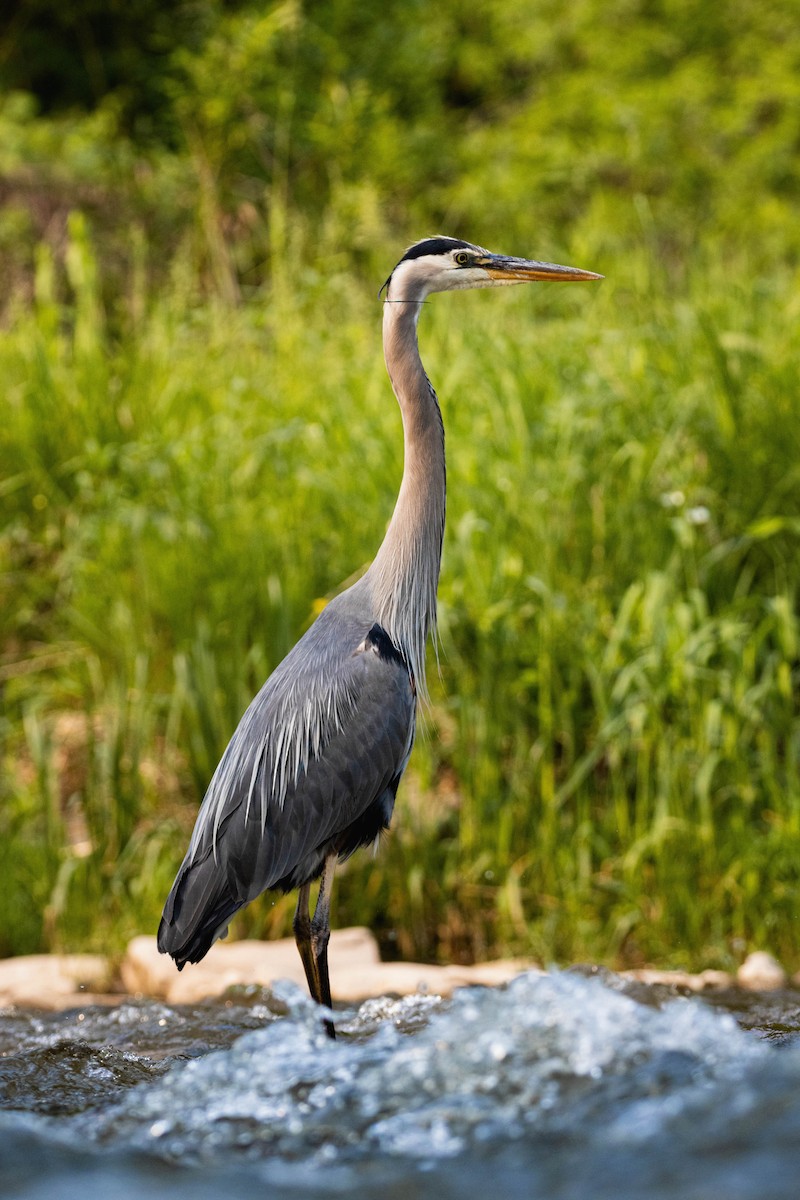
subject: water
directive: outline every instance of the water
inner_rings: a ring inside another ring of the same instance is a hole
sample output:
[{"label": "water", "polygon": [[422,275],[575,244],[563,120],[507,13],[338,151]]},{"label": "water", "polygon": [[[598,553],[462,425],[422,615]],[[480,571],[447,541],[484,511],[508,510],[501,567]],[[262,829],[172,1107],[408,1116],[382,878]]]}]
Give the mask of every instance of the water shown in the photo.
[{"label": "water", "polygon": [[295,988],[244,993],[229,1002],[177,1008],[153,1002],[48,1015],[5,1011],[0,1022],[0,1195],[28,1200],[83,1200],[92,1187],[107,1200],[274,1196],[294,1200],[358,1196],[370,1200],[416,1197],[521,1200],[791,1200],[800,1195],[800,993],[783,992],[760,998],[731,992],[709,1003],[667,989],[625,985],[613,975],[523,975],[506,989],[464,989],[447,1002],[423,994],[400,1001],[373,1001],[337,1016],[338,1041],[326,1038],[318,1010]]}]

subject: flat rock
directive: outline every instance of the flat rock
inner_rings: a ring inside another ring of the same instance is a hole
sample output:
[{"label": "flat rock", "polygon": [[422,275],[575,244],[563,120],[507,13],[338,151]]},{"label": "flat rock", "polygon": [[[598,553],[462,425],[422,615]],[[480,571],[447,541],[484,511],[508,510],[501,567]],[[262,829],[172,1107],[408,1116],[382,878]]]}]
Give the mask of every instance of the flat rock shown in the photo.
[{"label": "flat rock", "polygon": [[[170,958],[158,953],[154,937],[142,936],[132,939],[120,969],[122,990],[129,995],[155,997],[174,1003],[189,1003],[220,995],[234,985],[270,986],[283,978],[305,989],[306,983],[294,940],[217,942],[200,964],[190,964],[179,974]],[[475,985],[497,986],[536,966],[525,959],[500,960],[469,966],[442,966],[406,962],[380,963],[378,946],[370,931],[359,926],[331,932],[330,965],[333,1000],[343,1003],[354,1003],[378,996],[404,996],[421,991],[449,997],[456,988]],[[14,1005],[52,1009],[77,1005],[118,1002],[123,996],[111,994],[112,974],[108,959],[96,954],[26,956],[0,961],[0,1006]],[[697,973],[640,969],[621,972],[622,978],[633,979],[648,985],[658,984],[686,988],[697,992],[738,986],[754,990],[772,991],[788,985],[787,973],[771,955],[758,951],[746,958],[735,977],[723,971],[707,970]],[[800,987],[800,974],[793,982]]]},{"label": "flat rock", "polygon": [[475,985],[496,986],[508,982],[523,971],[531,969],[533,965],[523,960],[500,960],[471,966],[443,966],[405,962],[383,963],[357,968],[344,969],[331,967],[331,983],[333,999],[343,1002],[358,1002],[375,997],[389,995],[404,996],[422,992],[449,997],[456,988]]},{"label": "flat rock", "polygon": [[733,985],[734,979],[729,973],[719,970],[709,969],[696,973],[674,970],[660,970],[649,968],[642,968],[618,972],[621,978],[634,980],[649,985],[657,984],[684,988],[697,992],[718,989],[726,989]]},{"label": "flat rock", "polygon": [[85,954],[60,955],[50,954],[18,957],[0,961],[0,1006],[14,1005],[53,1009],[97,1001],[97,993],[107,992],[110,981],[110,968],[105,956]]},{"label": "flat rock", "polygon": [[[189,1003],[220,994],[235,985],[269,986],[279,979],[288,979],[305,988],[305,977],[294,939],[290,938],[271,941],[245,940],[229,944],[217,942],[199,964],[189,964],[179,973],[169,956],[159,954],[154,937],[139,936],[129,944],[120,972],[123,987],[129,994],[161,997],[172,1003]],[[329,951],[333,986],[341,973],[375,967],[380,961],[377,943],[369,930],[360,926],[331,931]]]},{"label": "flat rock", "polygon": [[788,979],[787,973],[774,957],[763,951],[757,951],[750,954],[738,969],[736,977],[736,981],[741,987],[753,990],[763,991],[776,990],[786,986]]},{"label": "flat rock", "polygon": [[[160,997],[171,1003],[191,1003],[220,994],[235,985],[271,986],[278,980],[289,980],[305,988],[305,976],[293,938],[270,941],[245,940],[229,944],[217,942],[200,964],[189,964],[179,974],[170,958],[158,953],[154,937],[143,936],[132,939],[121,967],[122,986],[130,994]],[[355,927],[332,931],[329,950],[332,996],[335,1002],[355,1002],[382,995],[403,996],[421,991],[448,996],[458,987],[473,985],[497,986],[532,966],[525,960],[504,960],[471,966],[441,966],[403,962],[381,963],[376,940],[366,928]]]}]

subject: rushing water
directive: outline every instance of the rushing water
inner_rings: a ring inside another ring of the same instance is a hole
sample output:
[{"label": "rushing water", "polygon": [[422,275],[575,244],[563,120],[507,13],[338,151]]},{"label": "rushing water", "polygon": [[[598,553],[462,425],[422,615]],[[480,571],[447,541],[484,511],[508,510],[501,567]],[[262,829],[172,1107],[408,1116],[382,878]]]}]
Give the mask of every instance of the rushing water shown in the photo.
[{"label": "rushing water", "polygon": [[83,1200],[92,1187],[107,1200],[274,1196],[294,1200],[338,1197],[535,1200],[793,1200],[800,1196],[800,993],[786,992],[756,999],[731,992],[720,999],[731,1012],[663,989],[624,985],[611,974],[596,979],[569,972],[524,975],[504,989],[464,989],[447,1003],[429,995],[372,1002],[337,1016],[338,1041],[326,1038],[318,1010],[295,988],[241,995],[230,1002],[178,1008],[152,1002],[45,1015],[9,1010],[0,1017],[0,1195],[28,1200]]}]

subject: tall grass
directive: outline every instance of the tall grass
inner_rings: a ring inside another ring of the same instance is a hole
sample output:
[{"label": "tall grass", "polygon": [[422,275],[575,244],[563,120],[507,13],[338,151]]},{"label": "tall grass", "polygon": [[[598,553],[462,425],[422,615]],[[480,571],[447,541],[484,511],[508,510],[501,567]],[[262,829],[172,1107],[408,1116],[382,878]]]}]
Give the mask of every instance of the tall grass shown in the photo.
[{"label": "tall grass", "polygon": [[[441,644],[431,706],[378,863],[363,855],[342,872],[335,919],[372,924],[389,953],[445,959],[514,952],[552,959],[726,965],[758,945],[796,962],[794,926],[800,890],[800,757],[797,562],[800,502],[796,382],[792,351],[798,292],[788,271],[743,286],[748,264],[699,264],[686,278],[668,280],[643,250],[620,270],[583,253],[576,259],[611,276],[600,288],[528,288],[505,294],[435,298],[422,317],[422,353],[441,398],[448,435],[449,510],[441,588]],[[0,430],[2,751],[0,953],[54,946],[119,948],[133,931],[152,930],[212,769],[250,696],[334,590],[369,561],[386,527],[402,469],[400,422],[381,363],[379,303],[348,278],[276,276],[272,291],[235,309],[195,301],[179,275],[162,299],[105,315],[86,231],[76,222],[67,259],[73,302],[58,303],[46,255],[39,262],[36,303],[20,309],[0,345],[5,417]],[[287,932],[292,902],[263,900],[238,919],[239,932]]]}]

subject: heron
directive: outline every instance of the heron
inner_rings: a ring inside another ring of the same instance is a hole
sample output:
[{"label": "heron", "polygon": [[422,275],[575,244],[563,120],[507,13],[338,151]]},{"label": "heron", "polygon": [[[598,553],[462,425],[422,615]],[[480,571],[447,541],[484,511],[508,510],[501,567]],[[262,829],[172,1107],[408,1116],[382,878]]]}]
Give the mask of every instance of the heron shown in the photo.
[{"label": "heron", "polygon": [[[292,929],[312,998],[332,1010],[328,962],[331,896],[336,865],[361,847],[373,845],[390,825],[398,788],[413,748],[418,704],[425,693],[425,646],[435,627],[446,496],[444,429],[438,401],[419,356],[417,329],[421,306],[431,293],[544,281],[593,281],[603,276],[577,268],[498,254],[451,236],[435,236],[418,241],[405,251],[383,286],[383,347],[387,371],[401,411],[404,440],[404,466],[398,497],[384,538],[371,565],[356,583],[334,597],[268,678],[243,715],[207,788],[186,854],[167,899],[158,933],[158,949],[172,956],[179,970],[202,959],[216,940],[225,936],[234,913],[266,891],[299,891]],[[319,879],[319,888],[312,916],[311,887]],[[336,1036],[329,1016],[326,1031]]]}]

